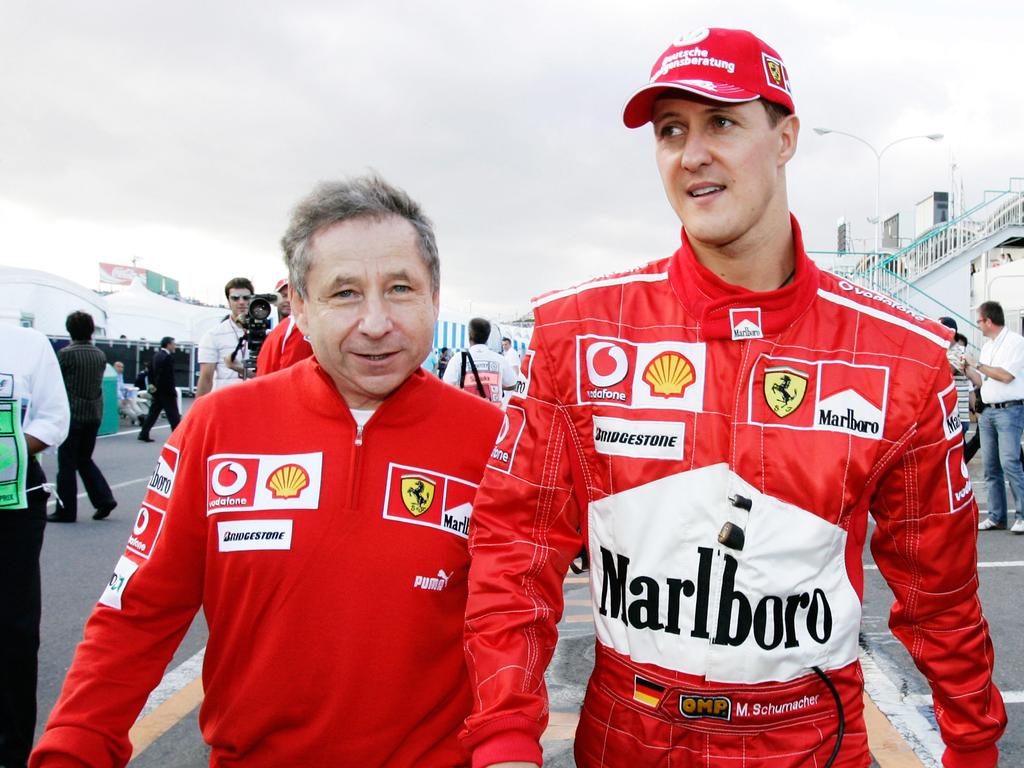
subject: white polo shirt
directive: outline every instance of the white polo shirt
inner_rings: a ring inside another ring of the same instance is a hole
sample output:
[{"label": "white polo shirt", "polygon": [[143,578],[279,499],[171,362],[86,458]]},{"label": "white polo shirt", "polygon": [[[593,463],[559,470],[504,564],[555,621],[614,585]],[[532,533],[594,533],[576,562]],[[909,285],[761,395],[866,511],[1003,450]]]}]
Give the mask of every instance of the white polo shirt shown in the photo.
[{"label": "white polo shirt", "polygon": [[[199,343],[197,358],[197,363],[217,363],[213,383],[213,390],[243,381],[239,373],[226,365],[225,358],[235,351],[241,338],[244,334],[244,330],[228,316],[212,329],[203,335]],[[246,359],[248,351],[244,346],[236,359],[239,364]]]},{"label": "white polo shirt", "polygon": [[979,353],[979,364],[1002,368],[1015,377],[1010,383],[1003,383],[985,375],[980,391],[985,404],[993,404],[1016,400],[1024,400],[1024,337],[1004,327],[997,337],[987,340]]}]

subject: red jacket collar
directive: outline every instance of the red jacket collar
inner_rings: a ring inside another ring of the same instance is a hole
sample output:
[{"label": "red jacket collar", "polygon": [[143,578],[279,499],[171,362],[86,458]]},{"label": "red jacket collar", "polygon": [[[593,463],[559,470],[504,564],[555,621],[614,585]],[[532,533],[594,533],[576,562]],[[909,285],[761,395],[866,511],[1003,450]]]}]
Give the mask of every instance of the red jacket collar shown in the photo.
[{"label": "red jacket collar", "polygon": [[795,218],[791,216],[795,255],[795,272],[793,280],[785,286],[773,291],[755,292],[726,282],[698,262],[683,228],[681,248],[670,258],[668,271],[670,284],[685,309],[698,320],[700,336],[705,339],[734,338],[734,320],[740,323],[745,315],[755,319],[757,312],[741,313],[743,309],[760,310],[760,331],[765,336],[775,336],[786,328],[804,312],[816,295],[820,280],[820,271],[805,253],[800,227]]}]

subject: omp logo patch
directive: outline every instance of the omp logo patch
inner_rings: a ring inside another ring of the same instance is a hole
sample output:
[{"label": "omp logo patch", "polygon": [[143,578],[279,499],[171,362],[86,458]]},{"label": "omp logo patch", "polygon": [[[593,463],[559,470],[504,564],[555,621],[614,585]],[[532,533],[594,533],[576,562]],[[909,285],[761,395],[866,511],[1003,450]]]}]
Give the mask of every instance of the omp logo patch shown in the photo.
[{"label": "omp logo patch", "polygon": [[138,569],[139,565],[127,557],[122,555],[119,559],[111,576],[98,601],[101,604],[106,605],[117,610],[121,610],[123,594],[130,580]]},{"label": "omp logo patch", "polygon": [[593,416],[594,445],[597,452],[605,455],[637,458],[682,460],[684,456],[685,430],[686,425],[682,422],[635,420],[598,416]]},{"label": "omp logo patch", "polygon": [[127,550],[146,559],[150,557],[156,544],[163,527],[165,515],[161,510],[143,503],[139,510],[133,529],[128,541]]},{"label": "omp logo patch", "polygon": [[217,523],[218,551],[223,552],[277,550],[291,550],[293,520],[234,520]]},{"label": "omp logo patch", "polygon": [[381,516],[388,520],[433,528],[468,539],[468,526],[477,485],[453,476],[423,468],[390,463],[388,470],[387,487]]},{"label": "omp logo patch", "polygon": [[732,715],[732,701],[728,697],[718,696],[680,695],[679,702],[679,713],[685,717],[693,719],[709,718],[725,720],[730,720]]},{"label": "omp logo patch", "polygon": [[706,350],[705,344],[677,342],[636,343],[617,338],[594,336],[578,336],[577,341],[577,401],[581,404],[595,404],[636,409],[656,409],[690,411],[702,411],[705,382]]},{"label": "omp logo patch", "polygon": [[488,466],[506,473],[510,472],[520,440],[524,430],[526,422],[525,410],[521,407],[509,404],[506,409],[503,422],[496,438],[496,443],[490,455]]},{"label": "omp logo patch", "polygon": [[207,458],[207,514],[231,511],[314,509],[318,507],[322,474],[322,453],[281,455],[219,454]]},{"label": "omp logo patch", "polygon": [[162,448],[157,464],[148,483],[147,490],[165,499],[170,497],[173,487],[180,455],[179,449],[166,444]]},{"label": "omp logo patch", "polygon": [[837,432],[876,440],[882,438],[887,410],[889,369],[881,366],[857,365],[839,361],[815,361],[762,355],[756,360],[749,380],[748,403],[749,422],[753,424],[803,430]]},{"label": "omp logo patch", "polygon": [[733,341],[757,338],[763,338],[761,310],[758,306],[754,308],[737,308],[729,310],[731,335]]}]

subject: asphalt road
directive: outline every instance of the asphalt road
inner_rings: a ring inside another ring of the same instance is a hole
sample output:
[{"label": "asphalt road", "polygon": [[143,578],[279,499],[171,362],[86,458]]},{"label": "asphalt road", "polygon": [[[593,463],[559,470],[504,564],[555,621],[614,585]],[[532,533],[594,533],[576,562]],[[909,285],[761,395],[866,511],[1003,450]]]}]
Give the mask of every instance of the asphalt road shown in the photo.
[{"label": "asphalt road", "polygon": [[[79,522],[73,525],[48,525],[43,550],[43,612],[39,680],[39,734],[56,699],[83,626],[127,541],[147,482],[169,428],[162,420],[152,433],[157,442],[146,444],[136,441],[137,428],[98,440],[95,458],[113,488],[119,505],[107,521],[92,521],[88,500],[79,499]],[[868,666],[878,671],[869,676],[869,691],[896,727],[914,746],[924,766],[937,766],[938,741],[927,685],[900,644],[891,636],[886,626],[892,596],[866,552],[865,594],[862,645]],[[1024,697],[1024,624],[1019,597],[1021,578],[1024,573],[1024,537],[1001,531],[980,534],[978,542],[982,602],[993,634],[996,651],[996,680],[1007,700],[1011,724],[1000,745],[1003,766],[1024,766],[1024,736],[1014,728]],[[566,583],[567,609],[560,627],[560,642],[548,677],[553,720],[566,723],[560,728],[552,728],[545,744],[546,764],[552,768],[571,767],[572,726],[593,659],[593,625],[589,617],[587,584],[578,578]],[[131,762],[138,768],[206,768],[209,753],[201,740],[194,710]],[[198,615],[168,670],[174,670],[204,649],[207,631],[202,614]],[[980,455],[970,467],[981,509],[986,509],[987,490],[981,476]],[[42,459],[49,480],[56,478],[55,456]],[[950,546],[970,545],[951,541]]]}]

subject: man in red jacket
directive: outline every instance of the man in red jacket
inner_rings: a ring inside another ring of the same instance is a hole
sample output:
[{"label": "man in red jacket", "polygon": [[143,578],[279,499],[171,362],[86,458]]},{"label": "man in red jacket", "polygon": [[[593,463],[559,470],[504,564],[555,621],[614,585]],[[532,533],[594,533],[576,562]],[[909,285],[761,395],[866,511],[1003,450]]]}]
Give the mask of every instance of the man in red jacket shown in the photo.
[{"label": "man in red jacket", "polygon": [[278,305],[279,323],[273,328],[264,341],[257,359],[257,375],[262,375],[286,368],[312,355],[313,349],[305,335],[299,328],[294,317],[291,313],[291,305],[289,297],[290,289],[287,279],[281,279],[275,289],[279,296]]},{"label": "man in red jacket", "polygon": [[796,149],[799,129],[786,68],[778,53],[747,31],[705,28],[676,40],[655,63],[650,80],[627,103],[623,119],[630,128],[652,123],[657,161],[668,200],[685,226],[677,253],[639,269],[544,296],[535,302],[535,332],[523,368],[527,391],[514,397],[474,507],[466,648],[477,693],[465,738],[476,766],[539,765],[548,708],[543,675],[555,644],[565,570],[584,543],[590,556],[597,657],[576,732],[575,755],[580,768],[743,766],[747,768],[864,768],[869,764],[858,657],[863,582],[862,557],[869,512],[876,522],[871,552],[895,595],[890,624],[932,686],[947,768],[993,768],[1007,715],[992,680],[993,648],[976,593],[976,508],[962,454],[955,393],[946,356],[949,332],[891,300],[819,270],[806,255],[797,223],[788,210],[785,168]]},{"label": "man in red jacket", "polygon": [[413,768],[468,765],[456,736],[472,704],[462,645],[468,566],[466,539],[475,490],[502,418],[493,405],[447,386],[419,367],[431,344],[439,297],[439,264],[432,226],[413,199],[375,176],[320,186],[296,208],[284,242],[296,316],[317,354],[283,372],[202,397],[164,446],[128,544],[85,630],[58,702],[29,764],[34,768],[124,766],[132,754],[128,731],[201,605],[210,629],[203,668],[201,731],[212,748],[211,765],[252,768],[370,766]]}]

